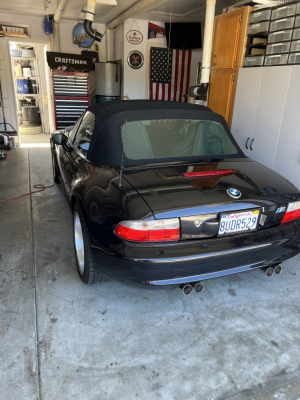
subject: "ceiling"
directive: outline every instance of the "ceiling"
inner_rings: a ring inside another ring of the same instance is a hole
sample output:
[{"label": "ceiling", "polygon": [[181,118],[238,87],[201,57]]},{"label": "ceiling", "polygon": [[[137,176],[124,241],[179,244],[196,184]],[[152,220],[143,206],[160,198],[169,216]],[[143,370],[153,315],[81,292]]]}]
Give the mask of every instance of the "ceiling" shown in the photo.
[{"label": "ceiling", "polygon": [[[205,15],[205,6],[206,0],[159,0],[134,16],[138,19],[166,22],[170,20],[170,16],[173,22],[186,22],[199,21],[204,23]],[[35,16],[42,16],[47,13],[44,9],[44,0],[0,0],[0,20],[1,18],[1,12],[12,13]],[[97,4],[96,11],[95,22],[108,23],[133,5],[138,0],[118,0],[118,6],[107,6]],[[85,0],[69,0],[66,6],[63,14],[63,18],[81,21],[84,17],[81,11],[85,5]],[[233,0],[217,0],[216,13],[217,15],[222,12],[222,8],[233,4]],[[57,1],[51,0],[48,11],[50,14],[54,14],[57,5]]]}]

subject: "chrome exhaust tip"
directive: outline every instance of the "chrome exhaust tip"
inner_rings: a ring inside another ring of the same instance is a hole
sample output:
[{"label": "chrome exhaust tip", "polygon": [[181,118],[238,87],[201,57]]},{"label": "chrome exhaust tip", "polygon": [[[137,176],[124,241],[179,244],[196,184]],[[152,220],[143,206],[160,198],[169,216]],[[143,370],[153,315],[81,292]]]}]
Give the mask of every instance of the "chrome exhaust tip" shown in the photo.
[{"label": "chrome exhaust tip", "polygon": [[195,284],[194,289],[195,293],[201,293],[204,289],[204,285],[200,282],[199,282]]},{"label": "chrome exhaust tip", "polygon": [[274,269],[275,274],[277,274],[277,275],[281,273],[282,272],[282,268],[281,265],[277,265]]},{"label": "chrome exhaust tip", "polygon": [[266,267],[261,269],[266,273],[267,277],[271,277],[274,273],[274,268],[272,267]]},{"label": "chrome exhaust tip", "polygon": [[186,296],[192,293],[193,289],[193,286],[189,284],[186,284],[188,285],[184,285],[182,288],[182,291],[183,295],[187,295]]}]

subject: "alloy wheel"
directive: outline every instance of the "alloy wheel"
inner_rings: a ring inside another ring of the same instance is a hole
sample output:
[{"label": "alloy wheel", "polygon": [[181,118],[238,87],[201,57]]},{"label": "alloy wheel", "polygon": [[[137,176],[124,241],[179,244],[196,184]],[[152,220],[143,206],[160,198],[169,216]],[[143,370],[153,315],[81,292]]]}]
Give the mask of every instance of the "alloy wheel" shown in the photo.
[{"label": "alloy wheel", "polygon": [[84,273],[85,267],[85,261],[84,244],[83,233],[81,224],[78,212],[76,211],[75,210],[74,217],[74,241],[77,260],[78,264],[78,268],[81,275],[85,274]]}]

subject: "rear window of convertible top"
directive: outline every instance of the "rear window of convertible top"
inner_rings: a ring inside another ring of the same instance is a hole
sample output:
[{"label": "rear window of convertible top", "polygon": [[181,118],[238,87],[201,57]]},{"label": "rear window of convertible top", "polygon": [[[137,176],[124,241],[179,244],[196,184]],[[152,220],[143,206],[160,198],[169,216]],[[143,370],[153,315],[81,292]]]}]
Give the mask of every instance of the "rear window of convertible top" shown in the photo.
[{"label": "rear window of convertible top", "polygon": [[201,156],[224,156],[237,154],[238,150],[224,129],[222,125],[215,121],[185,120],[181,119],[173,120],[153,120],[133,121],[127,122],[121,126],[121,131],[125,154],[128,159],[137,160],[145,159],[170,158],[175,158]]}]

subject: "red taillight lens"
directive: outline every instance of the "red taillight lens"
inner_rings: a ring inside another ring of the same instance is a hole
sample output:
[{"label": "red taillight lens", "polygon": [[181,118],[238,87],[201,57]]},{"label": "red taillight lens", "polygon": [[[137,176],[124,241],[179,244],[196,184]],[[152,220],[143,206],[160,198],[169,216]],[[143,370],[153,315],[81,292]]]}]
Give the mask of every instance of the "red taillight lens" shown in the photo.
[{"label": "red taillight lens", "polygon": [[194,172],[184,173],[184,178],[189,179],[205,178],[214,177],[214,178],[224,176],[228,176],[233,174],[234,170],[232,169],[227,169],[229,170],[224,170],[206,171],[202,171]]},{"label": "red taillight lens", "polygon": [[119,223],[115,230],[115,234],[120,237],[126,240],[141,242],[173,241],[180,240],[180,226],[178,218],[169,219],[150,221],[124,221]]},{"label": "red taillight lens", "polygon": [[299,218],[300,218],[300,201],[296,201],[298,202],[293,202],[288,204],[288,207],[286,212],[281,222],[281,224],[286,224],[284,223],[290,222]]}]

